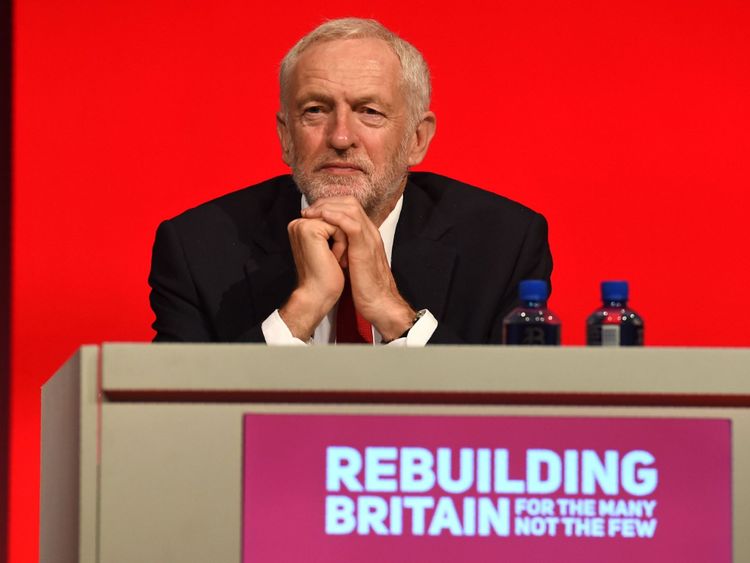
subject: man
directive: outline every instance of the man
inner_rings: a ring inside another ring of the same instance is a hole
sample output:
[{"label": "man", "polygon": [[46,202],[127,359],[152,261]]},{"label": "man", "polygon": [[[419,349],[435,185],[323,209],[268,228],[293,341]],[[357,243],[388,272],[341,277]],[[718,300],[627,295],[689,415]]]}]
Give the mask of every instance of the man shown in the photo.
[{"label": "man", "polygon": [[518,281],[530,278],[549,279],[552,267],[545,218],[518,204],[438,175],[407,172],[423,160],[435,132],[436,118],[430,110],[430,73],[419,51],[373,20],[347,19],[328,21],[299,41],[285,57],[280,69],[281,107],[276,120],[284,162],[291,167],[293,177],[283,176],[209,202],[162,224],[157,232],[150,279],[156,341],[235,341],[298,344],[369,342],[416,347],[428,343],[500,343],[503,316],[515,305]]}]

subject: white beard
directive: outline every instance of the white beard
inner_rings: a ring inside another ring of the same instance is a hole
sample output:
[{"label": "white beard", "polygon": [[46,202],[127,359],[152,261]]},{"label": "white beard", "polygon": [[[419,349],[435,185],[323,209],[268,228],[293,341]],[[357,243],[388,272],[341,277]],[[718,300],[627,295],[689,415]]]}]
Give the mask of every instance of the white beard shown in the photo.
[{"label": "white beard", "polygon": [[[354,196],[368,215],[372,218],[393,207],[401,192],[408,170],[407,152],[408,148],[408,137],[400,144],[392,160],[379,172],[368,158],[344,152],[331,151],[331,153],[316,160],[309,168],[312,172],[302,169],[297,160],[293,149],[291,155],[293,179],[310,204],[319,199],[341,196]],[[359,168],[362,172],[352,175],[327,174],[319,170],[326,164],[333,161],[349,163]]]}]

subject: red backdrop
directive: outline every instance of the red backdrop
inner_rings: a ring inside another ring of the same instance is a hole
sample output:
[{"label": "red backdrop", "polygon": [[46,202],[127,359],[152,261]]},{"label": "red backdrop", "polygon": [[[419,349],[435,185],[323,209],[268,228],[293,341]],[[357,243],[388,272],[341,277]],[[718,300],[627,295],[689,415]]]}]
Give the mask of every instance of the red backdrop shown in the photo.
[{"label": "red backdrop", "polygon": [[743,307],[748,271],[746,219],[750,184],[750,3],[743,0],[642,0],[624,3],[541,0],[473,2],[465,11],[449,5],[387,0],[352,15],[349,2],[331,0],[321,9],[299,2],[160,0],[16,0],[12,416],[10,562],[26,563],[37,559],[39,387],[84,342],[150,340],[147,276],[153,234],[158,222],[204,200],[283,172],[274,126],[277,63],[294,40],[325,18],[349,15],[376,17],[421,48],[433,69],[438,135],[422,168],[446,174],[512,197],[544,213],[549,218],[555,266],[552,308],[563,318],[563,343],[582,344],[585,315],[598,304],[598,281],[621,277],[631,281],[632,304],[645,318],[648,345],[749,346]]}]

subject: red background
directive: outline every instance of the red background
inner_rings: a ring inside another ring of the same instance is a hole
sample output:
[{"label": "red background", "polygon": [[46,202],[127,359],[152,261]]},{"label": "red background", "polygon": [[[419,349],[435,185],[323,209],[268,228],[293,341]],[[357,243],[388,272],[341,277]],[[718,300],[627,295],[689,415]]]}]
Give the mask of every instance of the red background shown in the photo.
[{"label": "red background", "polygon": [[325,18],[352,15],[376,17],[419,47],[432,67],[439,133],[422,168],[446,174],[517,199],[547,215],[555,264],[551,307],[563,318],[563,343],[582,344],[584,317],[598,304],[598,282],[611,277],[630,280],[633,307],[646,318],[646,342],[651,345],[750,346],[743,305],[748,272],[746,219],[750,184],[750,3],[743,0],[639,0],[631,2],[556,1],[474,2],[461,11],[451,4],[386,0],[352,14],[351,3],[331,0],[323,8],[300,2],[160,0],[15,0],[15,30],[12,384],[10,562],[26,563],[37,558],[39,387],[83,342],[150,340],[147,276],[153,234],[158,222],[204,200],[284,172],[274,128],[277,63],[294,40]]}]

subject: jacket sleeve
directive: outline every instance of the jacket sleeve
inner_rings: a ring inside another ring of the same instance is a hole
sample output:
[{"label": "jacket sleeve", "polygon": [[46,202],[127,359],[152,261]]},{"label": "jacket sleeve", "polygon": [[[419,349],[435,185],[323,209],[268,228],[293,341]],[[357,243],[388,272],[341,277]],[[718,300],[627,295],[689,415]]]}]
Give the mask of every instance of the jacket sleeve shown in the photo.
[{"label": "jacket sleeve", "polygon": [[176,229],[170,221],[165,221],[158,227],[152,253],[151,271],[149,277],[151,307],[156,317],[152,325],[156,333],[153,342],[205,342],[215,340],[209,324],[202,311],[197,290]]},{"label": "jacket sleeve", "polygon": [[260,323],[238,330],[228,338],[217,333],[197,285],[177,229],[172,221],[165,221],[158,227],[153,248],[151,270],[149,277],[151,307],[156,317],[152,325],[156,333],[153,342],[216,342],[221,341],[265,343]]}]

